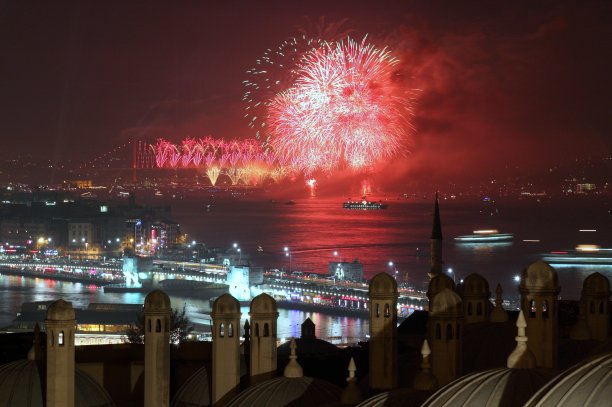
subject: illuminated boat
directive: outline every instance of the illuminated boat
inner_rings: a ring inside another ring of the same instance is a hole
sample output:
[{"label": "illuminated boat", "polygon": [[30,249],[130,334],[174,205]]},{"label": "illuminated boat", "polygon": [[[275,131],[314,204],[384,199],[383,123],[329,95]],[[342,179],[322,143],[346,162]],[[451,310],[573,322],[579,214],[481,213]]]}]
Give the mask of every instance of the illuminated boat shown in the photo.
[{"label": "illuminated boat", "polygon": [[383,209],[387,209],[388,205],[383,203],[380,201],[376,202],[372,201],[368,201],[364,196],[361,201],[353,201],[349,199],[348,201],[343,203],[343,209],[353,209],[368,210],[375,209],[373,210]]},{"label": "illuminated boat", "polygon": [[596,245],[588,245],[584,244],[576,246],[575,250],[561,251],[553,251],[543,257],[543,260],[558,267],[590,266],[608,266],[612,265],[612,248],[602,248]]},{"label": "illuminated boat", "polygon": [[459,243],[484,243],[507,242],[513,240],[514,236],[512,233],[501,233],[496,229],[485,229],[481,230],[476,230],[470,235],[461,235],[454,238],[455,241]]}]

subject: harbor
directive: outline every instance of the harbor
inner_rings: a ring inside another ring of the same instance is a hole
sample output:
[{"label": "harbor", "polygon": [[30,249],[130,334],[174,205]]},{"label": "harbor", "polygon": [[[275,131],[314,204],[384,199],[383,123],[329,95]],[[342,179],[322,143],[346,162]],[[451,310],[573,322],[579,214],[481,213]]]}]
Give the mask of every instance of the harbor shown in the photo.
[{"label": "harbor", "polygon": [[[6,261],[0,262],[0,273],[10,275],[76,282],[101,286],[105,293],[146,293],[156,288],[165,289],[168,293],[181,297],[209,300],[227,292],[245,303],[260,293],[264,292],[274,297],[282,308],[323,312],[328,312],[338,315],[368,315],[367,281],[354,281],[338,279],[312,273],[306,276],[297,273],[286,275],[280,274],[276,271],[264,271],[261,267],[237,266],[220,267],[216,265],[203,265],[195,263],[141,260],[135,257],[125,257],[122,262],[112,267],[106,264],[90,262],[72,262],[67,264],[59,262]],[[398,315],[405,317],[416,309],[424,309],[426,302],[425,294],[400,285],[399,290]]]}]

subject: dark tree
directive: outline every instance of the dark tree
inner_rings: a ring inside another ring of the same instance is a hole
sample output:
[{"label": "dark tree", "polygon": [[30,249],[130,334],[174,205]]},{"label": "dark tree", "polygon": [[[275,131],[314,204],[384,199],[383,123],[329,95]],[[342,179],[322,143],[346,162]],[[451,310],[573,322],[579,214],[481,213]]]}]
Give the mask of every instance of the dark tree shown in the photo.
[{"label": "dark tree", "polygon": [[[185,340],[187,337],[194,329],[189,319],[186,315],[186,306],[184,305],[182,309],[183,310],[173,309],[170,318],[170,323],[171,327],[170,332],[170,343],[176,345]],[[126,331],[126,336],[129,343],[144,343],[144,313],[141,313],[138,318],[135,325]]]}]

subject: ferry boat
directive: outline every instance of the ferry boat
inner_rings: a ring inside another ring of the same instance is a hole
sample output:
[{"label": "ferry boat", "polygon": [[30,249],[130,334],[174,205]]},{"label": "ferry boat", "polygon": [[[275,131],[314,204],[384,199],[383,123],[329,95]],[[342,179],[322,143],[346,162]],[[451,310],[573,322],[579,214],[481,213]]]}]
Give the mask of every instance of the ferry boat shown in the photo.
[{"label": "ferry boat", "polygon": [[515,236],[511,233],[501,233],[496,229],[484,229],[473,231],[473,234],[469,235],[461,235],[454,238],[455,241],[459,243],[485,243],[506,242],[511,241]]},{"label": "ferry boat", "polygon": [[352,201],[349,197],[348,201],[343,203],[343,209],[359,209],[366,210],[375,209],[373,210],[382,209],[387,209],[388,205],[383,203],[380,201],[376,202],[367,200],[365,196],[359,201]]},{"label": "ferry boat", "polygon": [[597,245],[590,245],[584,244],[576,246],[575,250],[559,251],[554,251],[547,254],[543,257],[543,260],[557,267],[561,267],[565,266],[569,267],[586,266],[604,266],[609,267],[612,263],[612,248],[602,248]]}]

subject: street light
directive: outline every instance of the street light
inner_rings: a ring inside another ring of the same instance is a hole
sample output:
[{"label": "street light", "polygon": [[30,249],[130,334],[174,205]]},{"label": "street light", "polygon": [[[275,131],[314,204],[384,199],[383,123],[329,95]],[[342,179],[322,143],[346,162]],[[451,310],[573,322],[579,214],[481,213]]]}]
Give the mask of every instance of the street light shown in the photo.
[{"label": "street light", "polygon": [[389,267],[392,267],[394,271],[394,276],[397,283],[398,270],[395,266],[393,261],[389,261],[388,263]]},{"label": "street light", "polygon": [[291,264],[292,258],[291,253],[289,249],[289,247],[285,246],[284,248],[285,256],[289,258],[289,273],[291,273],[291,268],[292,268]]},{"label": "street light", "polygon": [[449,275],[450,273],[453,277],[453,281],[456,285],[456,276],[452,268],[448,268],[447,271]]},{"label": "street light", "polygon": [[[241,261],[241,248],[237,245],[239,244],[235,242],[232,246],[234,250],[235,250],[238,255],[239,253],[239,264]],[[235,259],[235,258],[236,257],[232,258]]]}]

